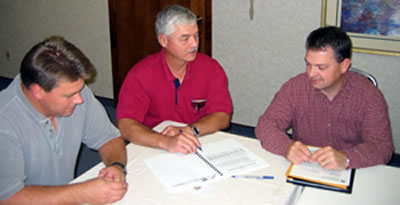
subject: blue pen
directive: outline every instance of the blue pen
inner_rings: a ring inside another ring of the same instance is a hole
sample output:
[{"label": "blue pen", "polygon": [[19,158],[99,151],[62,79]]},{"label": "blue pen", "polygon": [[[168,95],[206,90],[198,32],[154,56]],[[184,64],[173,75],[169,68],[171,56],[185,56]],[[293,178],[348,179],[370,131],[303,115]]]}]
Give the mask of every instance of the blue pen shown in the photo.
[{"label": "blue pen", "polygon": [[236,178],[251,179],[274,179],[274,177],[272,176],[263,176],[247,175],[233,175],[232,178]]},{"label": "blue pen", "polygon": [[[197,146],[200,151],[203,151],[201,147],[199,146]],[[182,131],[183,130],[179,129],[179,132],[182,133]]]}]

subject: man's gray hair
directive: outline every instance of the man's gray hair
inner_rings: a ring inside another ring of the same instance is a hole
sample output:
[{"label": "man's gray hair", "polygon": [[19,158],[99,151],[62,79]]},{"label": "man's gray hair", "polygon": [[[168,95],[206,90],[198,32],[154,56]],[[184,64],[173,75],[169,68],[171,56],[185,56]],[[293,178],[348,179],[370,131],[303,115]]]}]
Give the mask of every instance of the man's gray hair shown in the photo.
[{"label": "man's gray hair", "polygon": [[195,14],[188,9],[184,7],[178,5],[174,5],[164,9],[158,13],[155,25],[155,29],[157,40],[159,35],[159,34],[163,34],[167,36],[168,36],[173,32],[175,28],[174,27],[175,24],[180,24],[184,25],[189,24],[196,24],[197,22],[197,18]]}]

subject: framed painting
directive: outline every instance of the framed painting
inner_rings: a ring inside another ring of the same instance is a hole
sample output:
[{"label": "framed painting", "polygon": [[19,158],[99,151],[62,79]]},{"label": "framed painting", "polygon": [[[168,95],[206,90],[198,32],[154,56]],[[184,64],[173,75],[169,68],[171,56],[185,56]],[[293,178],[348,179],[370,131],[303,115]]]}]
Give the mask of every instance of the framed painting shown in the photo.
[{"label": "framed painting", "polygon": [[352,40],[354,52],[360,52],[364,53],[385,55],[400,56],[400,0],[322,0],[322,11],[321,26],[336,26],[342,28],[349,35]]}]

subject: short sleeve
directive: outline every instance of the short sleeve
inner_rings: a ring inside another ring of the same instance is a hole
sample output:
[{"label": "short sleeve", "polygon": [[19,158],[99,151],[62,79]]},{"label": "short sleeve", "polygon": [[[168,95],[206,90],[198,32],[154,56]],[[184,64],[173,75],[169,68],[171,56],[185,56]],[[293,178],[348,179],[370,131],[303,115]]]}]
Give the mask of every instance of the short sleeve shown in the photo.
[{"label": "short sleeve", "polygon": [[97,150],[110,140],[120,136],[120,132],[111,121],[107,113],[102,105],[94,96],[90,89],[86,85],[82,92],[82,96],[85,101],[85,107],[84,107],[86,115],[85,116],[85,132],[83,138],[83,142],[89,147]]},{"label": "short sleeve", "polygon": [[228,114],[229,116],[232,112],[232,103],[230,95],[228,88],[228,81],[225,73],[223,69],[217,61],[213,60],[210,61],[212,69],[214,72],[214,78],[211,80],[209,80],[210,85],[208,105],[207,114],[210,114],[216,112],[224,112]]}]

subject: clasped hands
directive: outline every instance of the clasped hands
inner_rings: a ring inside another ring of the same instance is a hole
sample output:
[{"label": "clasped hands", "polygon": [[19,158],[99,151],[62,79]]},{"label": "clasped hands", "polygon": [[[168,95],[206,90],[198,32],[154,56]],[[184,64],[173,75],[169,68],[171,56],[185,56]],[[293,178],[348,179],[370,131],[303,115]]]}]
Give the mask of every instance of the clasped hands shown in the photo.
[{"label": "clasped hands", "polygon": [[99,173],[98,177],[89,180],[81,184],[85,188],[81,189],[80,194],[84,197],[84,201],[90,204],[106,204],[113,203],[122,199],[126,193],[128,188],[128,185],[126,181],[125,175],[119,167],[115,166],[109,166],[102,169]]},{"label": "clasped hands", "polygon": [[187,154],[196,152],[197,150],[201,145],[199,141],[196,136],[194,136],[192,128],[190,126],[182,127],[171,126],[167,126],[161,133],[162,135],[167,136],[165,146],[165,148],[163,148],[169,152],[180,152],[184,154]]},{"label": "clasped hands", "polygon": [[300,164],[304,162],[316,162],[325,169],[341,170],[345,169],[348,165],[348,160],[347,156],[343,153],[335,149],[330,146],[323,147],[313,153],[308,149],[306,145],[305,145],[299,141],[294,141],[289,147],[286,153],[286,158],[291,162],[295,164]]}]

